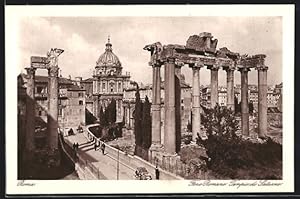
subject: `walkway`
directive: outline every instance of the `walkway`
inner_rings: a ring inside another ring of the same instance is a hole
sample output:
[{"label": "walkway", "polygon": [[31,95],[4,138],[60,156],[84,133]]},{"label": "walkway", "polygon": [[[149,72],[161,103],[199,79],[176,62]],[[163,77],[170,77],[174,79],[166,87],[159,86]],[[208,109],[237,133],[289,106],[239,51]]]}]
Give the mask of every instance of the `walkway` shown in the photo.
[{"label": "walkway", "polygon": [[[100,172],[104,175],[106,179],[111,180],[117,180],[117,161],[116,157],[114,157],[106,152],[104,156],[101,151],[99,146],[95,152],[94,147],[94,142],[89,142],[82,132],[78,134],[66,137],[64,138],[67,140],[71,143],[78,143],[79,145],[79,149],[78,153],[83,159],[87,160],[92,163],[95,167],[99,169]],[[119,180],[133,180],[135,179],[134,174],[134,170],[131,168],[129,168],[120,163],[119,166]]]}]

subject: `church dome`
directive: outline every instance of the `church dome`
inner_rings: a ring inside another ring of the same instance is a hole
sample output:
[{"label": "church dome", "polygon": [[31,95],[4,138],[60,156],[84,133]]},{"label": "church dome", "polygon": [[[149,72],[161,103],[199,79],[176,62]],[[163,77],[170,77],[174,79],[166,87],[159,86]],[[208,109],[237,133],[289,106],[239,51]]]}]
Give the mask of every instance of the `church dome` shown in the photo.
[{"label": "church dome", "polygon": [[121,63],[119,59],[112,51],[112,44],[110,43],[110,39],[108,39],[108,43],[106,43],[106,48],[104,53],[102,54],[101,54],[96,63],[96,67],[121,67]]}]

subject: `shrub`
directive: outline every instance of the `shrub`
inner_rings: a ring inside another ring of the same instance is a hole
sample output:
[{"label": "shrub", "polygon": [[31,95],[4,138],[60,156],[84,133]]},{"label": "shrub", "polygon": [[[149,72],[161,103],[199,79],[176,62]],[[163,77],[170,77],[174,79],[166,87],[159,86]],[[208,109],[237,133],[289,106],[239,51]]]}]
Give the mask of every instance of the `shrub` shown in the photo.
[{"label": "shrub", "polygon": [[282,146],[269,138],[263,143],[254,143],[248,140],[244,140],[235,134],[237,127],[237,122],[232,111],[225,108],[219,107],[218,105],[213,109],[207,110],[203,119],[203,124],[206,129],[209,139],[203,140],[198,136],[197,141],[198,145],[203,144],[207,151],[207,155],[212,159],[208,163],[208,168],[215,172],[218,175],[227,177],[240,179],[244,178],[259,179],[265,179],[269,178],[273,179],[281,178],[275,173],[269,173],[274,171],[274,165],[278,165],[282,160]]}]

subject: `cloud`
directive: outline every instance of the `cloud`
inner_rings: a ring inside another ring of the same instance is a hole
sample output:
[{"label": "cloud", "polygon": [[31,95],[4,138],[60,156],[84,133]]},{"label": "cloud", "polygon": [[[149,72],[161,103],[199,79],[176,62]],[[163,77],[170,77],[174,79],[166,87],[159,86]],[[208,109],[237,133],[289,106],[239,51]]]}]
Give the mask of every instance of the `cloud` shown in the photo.
[{"label": "cloud", "polygon": [[[262,53],[267,55],[266,64],[270,66],[269,70],[268,83],[274,84],[282,81],[281,75],[282,73],[282,39],[281,22],[281,17],[159,17],[52,17],[43,18],[33,17],[22,20],[20,32],[21,37],[20,48],[21,54],[20,63],[20,67],[28,66],[30,56],[40,54],[45,55],[50,48],[56,47],[63,48],[65,51],[59,59],[59,64],[64,76],[70,75],[75,76],[91,77],[97,59],[104,51],[108,35],[110,35],[113,46],[113,51],[119,58],[122,63],[123,71],[130,71],[133,79],[140,82],[152,83],[152,69],[148,64],[150,57],[150,53],[142,49],[147,44],[159,41],[163,44],[178,44],[185,45],[186,41],[190,35],[197,34],[204,31],[211,32],[218,41],[218,48],[227,46],[230,50],[244,54],[260,54]],[[200,75],[202,84],[209,84],[210,80],[210,71],[203,68]],[[191,83],[191,71],[188,67],[182,68],[182,73],[186,75],[186,80]],[[252,70],[249,74],[249,83],[256,83],[257,79],[257,72]],[[226,72],[219,70],[219,80],[220,84],[226,84]],[[235,72],[236,79],[236,83],[240,82],[239,72]]]}]

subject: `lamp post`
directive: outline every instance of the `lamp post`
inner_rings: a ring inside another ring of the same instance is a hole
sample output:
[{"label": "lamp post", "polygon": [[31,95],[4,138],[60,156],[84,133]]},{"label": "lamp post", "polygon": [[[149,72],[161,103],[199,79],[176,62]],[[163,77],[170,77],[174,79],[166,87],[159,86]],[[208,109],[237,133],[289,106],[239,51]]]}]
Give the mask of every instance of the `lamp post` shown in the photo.
[{"label": "lamp post", "polygon": [[118,150],[117,157],[117,180],[119,180],[119,146],[117,145]]}]

